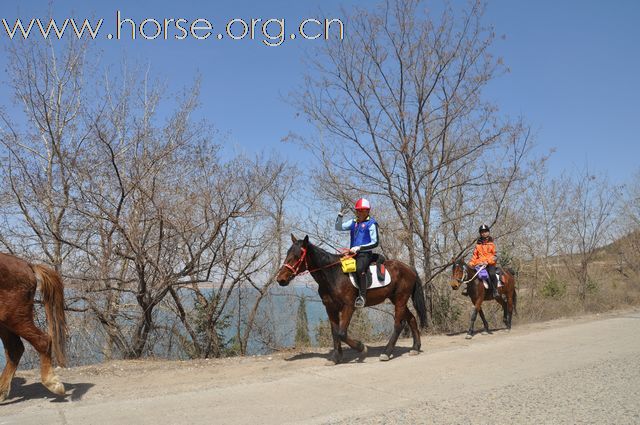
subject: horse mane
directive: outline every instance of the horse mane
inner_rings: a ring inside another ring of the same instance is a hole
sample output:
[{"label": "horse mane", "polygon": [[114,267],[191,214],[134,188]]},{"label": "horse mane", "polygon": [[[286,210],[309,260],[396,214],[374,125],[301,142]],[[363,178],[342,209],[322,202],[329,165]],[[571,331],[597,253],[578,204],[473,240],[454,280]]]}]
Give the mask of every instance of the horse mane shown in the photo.
[{"label": "horse mane", "polygon": [[342,274],[340,263],[340,255],[330,253],[323,249],[308,242],[308,249],[313,259],[313,266],[316,270],[310,273],[317,275],[313,277],[319,285],[332,285],[337,282]]},{"label": "horse mane", "polygon": [[308,245],[309,250],[313,252],[314,259],[316,259],[319,263],[326,264],[335,262],[339,260],[341,256],[338,254],[332,254],[316,245],[309,242]]}]

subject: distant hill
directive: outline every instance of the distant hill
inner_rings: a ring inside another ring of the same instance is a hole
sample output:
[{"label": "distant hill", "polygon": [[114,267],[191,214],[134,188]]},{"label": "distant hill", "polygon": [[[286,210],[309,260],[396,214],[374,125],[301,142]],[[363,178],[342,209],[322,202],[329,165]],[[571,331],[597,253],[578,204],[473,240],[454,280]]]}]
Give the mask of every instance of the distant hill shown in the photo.
[{"label": "distant hill", "polygon": [[[617,257],[621,252],[625,252],[633,247],[637,247],[640,248],[640,230],[635,230],[608,244],[596,249],[596,253],[603,256],[604,258],[608,259],[612,257]],[[640,255],[640,251],[638,254]]]}]

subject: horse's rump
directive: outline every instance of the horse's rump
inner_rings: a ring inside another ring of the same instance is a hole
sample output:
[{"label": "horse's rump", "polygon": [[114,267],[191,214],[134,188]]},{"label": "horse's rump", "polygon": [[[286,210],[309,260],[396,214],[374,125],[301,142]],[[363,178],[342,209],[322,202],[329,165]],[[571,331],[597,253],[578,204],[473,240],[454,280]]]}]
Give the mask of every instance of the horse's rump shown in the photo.
[{"label": "horse's rump", "polygon": [[[48,325],[48,332],[52,341],[52,350],[60,366],[66,365],[65,346],[67,335],[66,319],[64,309],[64,288],[60,275],[54,270],[46,266],[32,264],[22,259],[12,255],[0,253],[0,290],[10,302],[9,309],[0,312],[0,316],[10,317],[20,311],[32,311],[34,301],[33,299],[36,288],[40,287]],[[26,317],[25,320],[33,321],[33,317]]]}]

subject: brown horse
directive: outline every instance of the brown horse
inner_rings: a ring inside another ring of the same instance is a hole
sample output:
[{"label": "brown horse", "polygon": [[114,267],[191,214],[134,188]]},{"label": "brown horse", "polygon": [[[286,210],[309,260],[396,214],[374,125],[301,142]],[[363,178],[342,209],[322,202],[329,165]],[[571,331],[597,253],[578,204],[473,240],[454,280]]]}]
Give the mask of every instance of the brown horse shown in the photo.
[{"label": "brown horse", "polygon": [[514,273],[505,269],[502,276],[503,286],[498,288],[499,297],[493,298],[491,291],[485,289],[484,285],[476,270],[465,263],[464,260],[454,261],[450,284],[453,290],[457,290],[463,283],[467,285],[467,293],[474,307],[471,313],[469,329],[466,336],[467,340],[473,337],[474,331],[474,324],[478,314],[479,313],[484,325],[484,329],[483,333],[490,334],[489,326],[482,309],[482,302],[494,299],[503,307],[503,321],[507,328],[507,330],[511,330],[512,314],[516,307],[517,295],[515,288],[515,282]]},{"label": "brown horse", "polygon": [[[0,253],[0,335],[5,349],[6,365],[0,377],[0,402],[8,396],[12,379],[24,350],[21,338],[26,340],[39,352],[41,364],[41,380],[45,387],[55,394],[63,395],[66,390],[53,371],[52,360],[52,351],[54,352],[59,365],[64,366],[66,362],[64,349],[67,331],[65,318],[63,285],[59,274],[52,269],[43,266],[31,264],[14,256]],[[39,282],[48,323],[49,335],[36,327],[34,321],[34,296]]]},{"label": "brown horse", "polygon": [[[341,345],[342,341],[360,353],[360,362],[366,357],[367,348],[362,342],[349,337],[347,331],[355,309],[354,302],[359,292],[350,282],[349,276],[341,271],[340,255],[331,254],[310,243],[308,236],[299,241],[291,234],[293,244],[288,251],[283,265],[276,276],[277,282],[282,286],[288,285],[295,276],[308,271],[318,284],[318,292],[326,309],[331,326],[334,348],[329,360],[335,364],[340,363],[343,355]],[[426,306],[421,281],[416,271],[400,261],[389,260],[384,263],[391,277],[391,283],[384,287],[367,290],[366,306],[377,305],[389,298],[395,307],[394,320],[394,330],[380,360],[386,361],[392,358],[395,345],[405,323],[409,324],[413,338],[413,345],[409,355],[418,354],[421,346],[420,335],[415,317],[407,307],[407,301],[411,298],[420,320],[420,327],[426,326]]]}]

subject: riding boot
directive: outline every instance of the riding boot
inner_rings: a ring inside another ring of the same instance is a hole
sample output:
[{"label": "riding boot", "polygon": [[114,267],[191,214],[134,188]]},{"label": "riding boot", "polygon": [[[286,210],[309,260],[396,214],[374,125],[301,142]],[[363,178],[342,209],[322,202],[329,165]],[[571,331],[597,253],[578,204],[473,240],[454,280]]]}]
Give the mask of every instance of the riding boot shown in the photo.
[{"label": "riding boot", "polygon": [[495,277],[494,277],[490,279],[491,287],[492,287],[493,297],[495,298],[499,297],[498,289],[497,286],[497,282],[495,281]]},{"label": "riding boot", "polygon": [[359,292],[359,296],[356,298],[355,305],[356,308],[363,308],[366,303],[366,290],[368,283],[368,273],[363,273],[361,274],[355,274],[358,278]]}]

